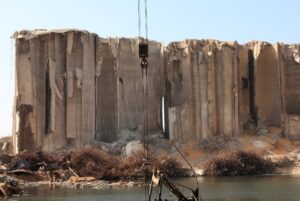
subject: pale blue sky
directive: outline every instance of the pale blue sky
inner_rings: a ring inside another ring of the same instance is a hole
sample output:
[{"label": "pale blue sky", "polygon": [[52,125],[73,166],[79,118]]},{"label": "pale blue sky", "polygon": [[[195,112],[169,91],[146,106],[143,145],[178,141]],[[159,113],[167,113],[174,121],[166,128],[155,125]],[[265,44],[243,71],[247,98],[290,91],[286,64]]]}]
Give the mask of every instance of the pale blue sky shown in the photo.
[{"label": "pale blue sky", "polygon": [[[300,5],[300,0],[206,0],[148,0],[148,10],[149,38],[167,43],[176,40],[182,40],[188,38],[203,39],[236,40],[241,43],[245,43],[251,40],[262,40],[273,42],[279,41],[289,43],[300,43],[300,17],[299,13]],[[11,133],[13,88],[12,44],[10,37],[16,30],[27,29],[41,29],[73,28],[83,29],[94,32],[103,37],[112,36],[135,37],[138,35],[137,21],[137,0],[16,0],[0,0],[0,7],[0,98],[1,102],[0,107],[0,135],[6,135]]]}]

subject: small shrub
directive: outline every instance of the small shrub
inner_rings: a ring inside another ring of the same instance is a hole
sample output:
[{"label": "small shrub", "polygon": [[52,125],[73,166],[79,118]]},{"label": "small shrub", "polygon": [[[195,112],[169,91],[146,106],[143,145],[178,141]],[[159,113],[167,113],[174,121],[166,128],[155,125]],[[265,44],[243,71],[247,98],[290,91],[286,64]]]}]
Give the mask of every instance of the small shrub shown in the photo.
[{"label": "small shrub", "polygon": [[253,152],[248,152],[239,150],[234,152],[229,151],[218,155],[214,157],[207,161],[204,167],[204,171],[205,175],[214,176],[229,176],[227,175],[233,176],[250,175],[261,174],[272,173],[275,168],[275,164],[269,160],[267,160]]},{"label": "small shrub", "polygon": [[158,158],[154,164],[155,168],[159,170],[163,173],[167,175],[168,176],[172,177],[177,176],[182,176],[184,171],[184,169],[182,165],[179,161],[174,158],[165,156]]}]

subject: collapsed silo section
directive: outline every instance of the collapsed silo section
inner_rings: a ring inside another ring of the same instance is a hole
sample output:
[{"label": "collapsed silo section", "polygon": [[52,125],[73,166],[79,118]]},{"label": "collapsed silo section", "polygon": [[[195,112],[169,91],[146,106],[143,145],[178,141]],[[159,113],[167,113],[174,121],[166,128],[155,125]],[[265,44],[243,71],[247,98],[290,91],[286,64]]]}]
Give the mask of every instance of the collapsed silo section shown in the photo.
[{"label": "collapsed silo section", "polygon": [[204,45],[200,41],[195,40],[191,41],[184,41],[171,43],[167,49],[166,83],[170,86],[166,99],[168,101],[166,105],[168,109],[169,136],[171,140],[176,140],[184,142],[202,138],[204,132],[204,137],[208,135],[208,106],[207,102],[208,94],[207,86],[208,74],[208,57],[207,52],[203,51]]},{"label": "collapsed silo section", "polygon": [[272,45],[265,42],[253,42],[248,44],[249,48],[252,50],[254,61],[254,79],[255,77],[254,86],[255,91],[254,98],[255,108],[251,108],[257,110],[254,112],[256,115],[258,129],[265,128],[263,127],[269,126],[282,127],[282,109],[283,104],[281,88],[281,79],[280,66],[279,62],[278,57],[277,47]]},{"label": "collapsed silo section", "polygon": [[50,32],[43,30],[36,30],[34,31],[22,31],[15,34],[16,44],[16,115],[14,118],[15,123],[16,147],[16,152],[26,149],[33,150],[54,151],[69,145],[72,146],[80,146],[85,142],[94,137],[94,103],[95,97],[93,77],[94,79],[95,60],[92,58],[95,53],[94,48],[94,35],[88,33],[75,30],[59,30]]},{"label": "collapsed silo section", "polygon": [[[248,50],[236,43],[228,43],[210,40],[188,40],[184,41],[171,43],[168,47],[167,54],[166,77],[166,88],[168,85],[170,93],[166,92],[167,107],[169,108],[168,118],[169,122],[169,135],[171,139],[182,141],[187,141],[197,139],[207,139],[217,135],[232,136],[241,134],[244,125],[249,121],[249,110],[247,106],[249,94],[248,83]],[[247,104],[241,107],[240,103]]]},{"label": "collapsed silo section", "polygon": [[217,127],[217,134],[227,136],[234,136],[239,134],[239,107],[238,109],[239,101],[238,90],[239,86],[238,61],[238,45],[235,43],[232,44],[219,42],[218,45],[217,56],[215,60],[216,62],[216,71],[217,109],[218,122]]},{"label": "collapsed silo section", "polygon": [[96,120],[96,140],[101,141],[111,142],[117,139],[118,129],[118,92],[117,83],[118,85],[117,72],[118,62],[117,62],[118,40],[110,39],[97,38],[96,49],[96,86],[96,112],[95,116]]},{"label": "collapsed silo section", "polygon": [[[196,105],[197,109],[193,111],[192,86],[192,73],[190,48],[185,40],[180,42],[174,42],[168,45],[167,50],[167,55],[166,62],[167,64],[165,69],[166,73],[166,87],[168,86],[166,93],[166,102],[165,106],[168,110],[168,114],[169,136],[170,140],[187,141],[197,138],[200,133],[195,133],[196,128],[195,116],[200,117],[200,105]],[[196,84],[197,88],[197,92],[199,93],[199,84]],[[199,99],[199,96],[195,97]],[[197,77],[199,76],[195,74]],[[198,81],[197,79],[194,81]]]},{"label": "collapsed silo section", "polygon": [[241,135],[245,129],[248,129],[248,125],[250,120],[249,107],[250,82],[249,65],[248,67],[249,61],[248,48],[238,44],[237,42],[224,42],[216,41],[216,48],[214,56],[215,71],[216,89],[217,112],[216,117],[217,115],[216,135],[227,136],[229,137]]},{"label": "collapsed silo section", "polygon": [[33,87],[32,82],[34,76],[33,71],[30,60],[30,42],[23,37],[15,34],[16,41],[15,45],[16,45],[15,51],[16,55],[16,71],[15,69],[16,75],[15,98],[15,115],[14,120],[16,137],[15,135],[15,152],[26,149],[30,148],[30,146],[36,146],[35,125],[36,118],[33,118],[34,95],[34,91]]},{"label": "collapsed silo section", "polygon": [[277,44],[279,56],[279,61],[281,69],[282,87],[282,96],[284,104],[284,112],[283,112],[285,116],[284,120],[285,124],[285,132],[286,136],[292,139],[300,139],[300,78],[299,80],[300,74],[300,45],[291,45]]},{"label": "collapsed silo section", "polygon": [[67,32],[66,57],[66,101],[67,99],[66,120],[67,136],[69,144],[72,146],[80,147],[91,140],[95,139],[95,40],[96,36],[87,32]]},{"label": "collapsed silo section", "polygon": [[234,94],[237,98],[238,106],[238,118],[234,121],[238,121],[236,127],[236,134],[243,134],[245,130],[251,129],[253,125],[255,125],[254,121],[251,117],[250,108],[251,102],[251,98],[254,91],[254,79],[253,72],[254,68],[252,55],[248,48],[242,45],[236,46],[237,50],[237,67],[236,71],[237,75],[237,89]]},{"label": "collapsed silo section", "polygon": [[54,90],[55,78],[54,80],[56,66],[55,63],[56,52],[55,48],[55,34],[44,34],[40,35],[41,32],[36,31],[36,32],[23,31],[15,34],[16,42],[16,101],[15,105],[17,113],[15,118],[16,124],[16,128],[15,132],[16,138],[16,152],[26,149],[32,150],[35,149],[42,149],[48,134],[56,130],[55,113],[55,95]]},{"label": "collapsed silo section", "polygon": [[[129,130],[139,135],[143,132],[144,114],[144,110],[147,111],[148,119],[148,127],[149,131],[156,131],[161,130],[162,125],[161,112],[161,102],[164,92],[164,70],[163,48],[162,44],[154,41],[149,41],[149,56],[148,61],[149,65],[147,73],[143,75],[140,65],[140,60],[138,54],[138,39],[118,38],[107,38],[109,39],[98,38],[96,48],[97,50],[96,59],[96,135],[98,140],[109,142],[113,142],[118,140],[123,131]],[[144,101],[143,91],[144,89],[143,76],[147,76],[147,96]]]}]

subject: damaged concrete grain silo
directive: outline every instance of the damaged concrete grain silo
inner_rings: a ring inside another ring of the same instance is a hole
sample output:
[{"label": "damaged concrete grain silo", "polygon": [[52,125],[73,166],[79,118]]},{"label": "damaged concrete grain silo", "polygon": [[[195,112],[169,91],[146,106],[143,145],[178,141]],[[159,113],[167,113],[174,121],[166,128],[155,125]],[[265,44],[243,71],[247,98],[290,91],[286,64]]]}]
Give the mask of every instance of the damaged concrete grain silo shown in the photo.
[{"label": "damaged concrete grain silo", "polygon": [[[92,141],[117,142],[123,130],[131,130],[141,134],[143,122],[143,84],[138,55],[138,39],[116,38],[101,38],[87,31],[73,30],[36,30],[16,32],[14,36],[16,43],[16,83],[13,133],[15,152],[26,149],[35,150],[53,151],[67,147],[80,147]],[[165,136],[176,141],[187,142],[192,140],[207,139],[216,135],[235,136],[243,134],[250,124],[255,126],[259,129],[268,126],[282,127],[286,136],[294,138],[300,137],[300,66],[299,45],[271,44],[263,42],[253,42],[243,45],[213,40],[187,40],[179,42],[174,42],[165,47],[160,42],[149,41],[148,96],[147,104],[148,110],[148,122],[150,131],[162,131],[162,121],[166,124]],[[164,99],[164,112],[160,102]]]},{"label": "damaged concrete grain silo", "polygon": [[[142,104],[141,100],[142,86],[138,57],[138,44],[137,39],[114,38],[104,39],[85,31],[71,30],[46,31],[39,30],[31,32],[23,31],[15,33],[16,43],[16,89],[14,129],[15,152],[26,149],[35,149],[49,151],[57,150],[67,146],[79,147],[92,140],[100,140],[113,143],[118,137],[118,133],[123,129],[140,129],[143,121],[141,117]],[[163,57],[161,44],[151,41],[150,46],[149,91],[149,101],[151,105],[149,109],[149,130],[161,130],[160,105],[163,88]]]},{"label": "damaged concrete grain silo", "polygon": [[283,104],[283,115],[284,113],[283,119],[285,131],[286,135],[292,138],[300,138],[300,45],[288,45],[280,44],[276,47],[278,47],[278,54],[280,69],[280,74],[282,86],[281,89],[281,97]]},{"label": "damaged concrete grain silo", "polygon": [[170,108],[169,112],[170,132],[171,138],[182,140],[208,138],[217,135],[235,136],[240,134],[243,124],[247,122],[249,113],[246,106],[248,105],[248,91],[243,91],[243,78],[248,76],[247,71],[248,52],[246,48],[235,43],[230,44],[218,41],[208,41],[188,40],[183,42],[171,43],[168,47],[168,64],[166,68],[167,74],[166,94],[168,102]]},{"label": "damaged concrete grain silo", "polygon": [[285,131],[285,135],[291,138],[299,138],[300,134],[300,113],[299,109],[300,105],[300,92],[299,94],[300,86],[300,73],[299,50],[299,45],[287,45],[279,43],[274,45],[263,42],[252,42],[247,45],[250,49],[250,54],[254,61],[252,64],[254,84],[252,100],[250,100],[250,104],[252,104],[252,116],[257,123],[258,128],[269,126],[282,127]]}]

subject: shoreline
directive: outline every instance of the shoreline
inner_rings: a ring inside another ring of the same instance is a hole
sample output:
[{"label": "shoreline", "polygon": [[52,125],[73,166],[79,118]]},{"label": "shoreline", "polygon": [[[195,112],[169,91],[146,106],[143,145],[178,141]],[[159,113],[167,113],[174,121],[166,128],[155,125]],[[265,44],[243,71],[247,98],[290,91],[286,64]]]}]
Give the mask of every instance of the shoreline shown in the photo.
[{"label": "shoreline", "polygon": [[[136,187],[145,187],[145,181],[141,178],[132,178],[113,180],[96,179],[95,177],[88,176],[86,177],[72,176],[68,178],[56,180],[45,180],[33,181],[31,180],[40,173],[29,173],[22,172],[21,175],[0,174],[0,182],[2,183],[2,187],[0,189],[3,193],[5,197],[11,197],[13,194],[17,196],[31,194],[27,191],[30,189],[36,189],[40,188],[51,189],[57,188],[80,189],[110,190],[113,189],[126,189]],[[298,165],[294,164],[294,165],[284,168],[280,168],[280,172],[276,171],[270,174],[237,175],[214,176],[204,175],[197,175],[198,178],[221,178],[232,177],[236,178],[251,177],[292,177],[300,177],[299,171],[289,171],[295,169],[299,169]],[[170,180],[174,180],[188,178],[193,178],[192,174],[188,174],[184,176],[178,176],[170,177]],[[198,171],[203,172],[199,168]],[[149,179],[147,184],[149,184]],[[8,188],[4,186],[8,186]],[[11,193],[16,192],[18,193]]]},{"label": "shoreline", "polygon": [[[0,177],[0,182],[4,183],[8,183],[12,181],[26,191],[26,188],[43,186],[56,187],[63,187],[77,189],[87,188],[96,189],[114,189],[135,187],[144,185],[143,175],[145,170],[147,173],[147,177],[151,178],[153,168],[160,170],[171,179],[186,178],[194,176],[194,172],[184,164],[182,163],[182,159],[167,140],[160,139],[158,144],[157,138],[153,138],[151,142],[155,146],[150,151],[150,162],[151,166],[144,166],[144,159],[143,154],[133,153],[129,157],[124,157],[107,152],[97,147],[85,148],[70,150],[63,150],[60,152],[52,153],[23,151],[16,155],[1,154],[2,165],[0,167],[1,172]],[[266,177],[300,177],[300,142],[293,142],[274,134],[257,136],[250,135],[239,138],[215,138],[209,141],[180,144],[180,149],[190,162],[198,177],[255,177],[259,176]],[[262,161],[269,161],[274,167],[271,172],[266,169]],[[209,167],[218,174],[228,175],[227,176],[217,175],[209,176],[206,171]],[[240,158],[229,153],[241,150],[245,151]],[[253,165],[259,167],[253,172]],[[260,174],[270,172],[272,174]],[[215,163],[206,163],[210,161]],[[167,145],[162,147],[161,144]],[[240,174],[240,176],[232,174]]]},{"label": "shoreline", "polygon": [[[25,189],[28,188],[44,186],[49,186],[49,188],[56,187],[62,187],[74,189],[82,189],[86,188],[103,190],[108,189],[119,189],[135,187],[140,187],[145,185],[144,181],[142,179],[138,180],[126,180],[110,181],[104,180],[84,181],[76,182],[72,183],[68,181],[40,181],[32,182],[24,181],[20,182],[20,187]],[[196,176],[199,178],[219,178],[234,177],[238,178],[247,177],[300,177],[300,174],[278,174],[274,173],[276,174],[265,174],[253,175],[231,176]],[[174,177],[170,179],[190,178],[192,176],[188,176],[184,177]],[[78,177],[81,178],[85,178],[83,177]]]}]

